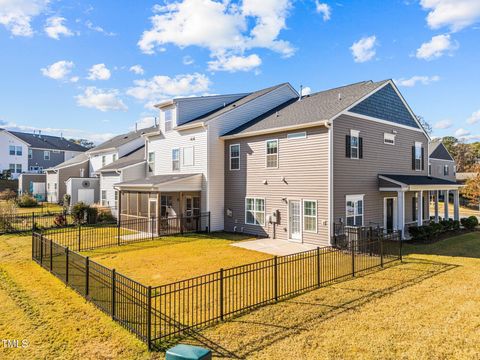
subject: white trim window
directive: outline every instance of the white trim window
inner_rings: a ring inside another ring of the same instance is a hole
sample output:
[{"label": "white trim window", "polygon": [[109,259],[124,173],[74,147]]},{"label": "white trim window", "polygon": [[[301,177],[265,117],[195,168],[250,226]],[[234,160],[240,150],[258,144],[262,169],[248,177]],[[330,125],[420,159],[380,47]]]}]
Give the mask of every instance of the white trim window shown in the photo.
[{"label": "white trim window", "polygon": [[448,176],[449,174],[449,166],[450,165],[446,164],[444,166],[443,172],[444,176]]},{"label": "white trim window", "polygon": [[118,191],[114,191],[114,203],[115,209],[118,209],[119,193]]},{"label": "white trim window", "polygon": [[422,143],[420,142],[415,142],[415,170],[417,171],[421,171],[422,169]]},{"label": "white trim window", "polygon": [[430,162],[428,165],[428,176],[432,176],[432,166]]},{"label": "white trim window", "polygon": [[287,138],[288,140],[305,139],[307,136],[305,131],[303,132],[289,133],[287,134]]},{"label": "white trim window", "polygon": [[117,154],[113,154],[112,157],[112,162],[115,162],[117,159]]},{"label": "white trim window", "polygon": [[363,226],[364,220],[364,195],[346,195],[346,226]]},{"label": "white trim window", "polygon": [[184,147],[183,150],[183,166],[194,166],[194,147],[192,146],[188,146],[190,147]]},{"label": "white trim window", "polygon": [[173,109],[168,109],[164,111],[164,122],[165,132],[168,132],[172,130],[173,116]]},{"label": "white trim window", "polygon": [[149,173],[153,173],[155,170],[155,153],[153,152],[149,152],[148,155],[148,162],[147,167],[148,165],[148,171]]},{"label": "white trim window", "polygon": [[102,163],[102,167],[106,166],[106,157],[104,154],[101,159]]},{"label": "white trim window", "polygon": [[315,200],[303,200],[303,228],[304,232],[309,232],[316,233],[317,231],[317,201]]},{"label": "white trim window", "polygon": [[33,157],[33,150],[32,149],[28,149],[28,159],[32,159]]},{"label": "white trim window", "polygon": [[16,164],[16,173],[20,174],[21,172],[22,174],[22,164]]},{"label": "white trim window", "polygon": [[16,154],[17,156],[21,156],[23,152],[22,150],[22,146],[16,146]]},{"label": "white trim window", "polygon": [[247,197],[245,200],[245,224],[264,226],[265,224],[265,198],[259,198]]},{"label": "white trim window", "polygon": [[229,148],[230,158],[230,170],[240,170],[240,144],[231,144]]},{"label": "white trim window", "polygon": [[50,160],[50,151],[46,150],[44,152],[44,160]]},{"label": "white trim window", "polygon": [[16,150],[15,146],[11,145],[9,147],[9,155],[13,155],[14,157]]},{"label": "white trim window", "polygon": [[395,134],[389,133],[384,133],[384,144],[393,145],[395,145]]},{"label": "white trim window", "polygon": [[107,195],[107,191],[105,190],[101,190],[101,205],[106,207],[107,205],[108,207]]},{"label": "white trim window", "polygon": [[266,141],[266,168],[278,168],[278,139],[272,139]]},{"label": "white trim window", "polygon": [[350,158],[353,159],[359,159],[360,148],[359,141],[359,131],[355,130],[350,130]]},{"label": "white trim window", "polygon": [[175,171],[179,171],[180,169],[180,150],[179,148],[176,148],[172,149],[172,170]]}]

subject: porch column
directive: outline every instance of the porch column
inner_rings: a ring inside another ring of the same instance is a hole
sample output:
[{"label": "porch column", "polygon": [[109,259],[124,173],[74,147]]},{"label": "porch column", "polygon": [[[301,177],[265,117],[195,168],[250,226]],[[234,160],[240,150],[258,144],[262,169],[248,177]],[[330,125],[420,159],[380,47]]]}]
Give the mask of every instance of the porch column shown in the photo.
[{"label": "porch column", "polygon": [[460,219],[459,212],[459,190],[455,190],[453,193],[454,193],[454,220],[458,220]]},{"label": "porch column", "polygon": [[439,221],[439,192],[437,189],[435,192],[434,208],[435,214],[435,223],[438,223]]},{"label": "porch column", "polygon": [[118,202],[117,207],[118,205],[117,212],[117,220],[119,224],[121,222],[121,218],[122,200],[122,192],[120,189],[118,192]]},{"label": "porch column", "polygon": [[404,208],[405,210],[405,191],[401,190],[397,192],[397,227],[401,232],[402,241],[405,237],[404,235],[405,221],[405,213]]},{"label": "porch column", "polygon": [[448,220],[449,218],[449,211],[448,207],[449,203],[449,190],[444,190],[444,219]]},{"label": "porch column", "polygon": [[418,226],[422,226],[423,224],[423,192],[421,189],[419,192],[418,190],[417,205],[418,210],[417,212],[418,222]]}]

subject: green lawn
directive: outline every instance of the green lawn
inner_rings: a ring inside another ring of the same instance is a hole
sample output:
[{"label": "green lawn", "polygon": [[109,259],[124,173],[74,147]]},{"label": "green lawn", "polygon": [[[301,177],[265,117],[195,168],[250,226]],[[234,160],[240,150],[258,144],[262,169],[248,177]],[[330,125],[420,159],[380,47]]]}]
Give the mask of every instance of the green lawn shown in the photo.
[{"label": "green lawn", "polygon": [[[63,207],[57,204],[49,203],[45,202],[43,203],[42,203],[38,206],[30,208],[25,208],[17,207],[16,209],[16,213],[19,214],[27,214],[31,215],[33,213],[39,214],[44,213],[58,213],[63,211]],[[1,204],[5,204],[6,202],[2,200],[3,201],[0,201]]]}]

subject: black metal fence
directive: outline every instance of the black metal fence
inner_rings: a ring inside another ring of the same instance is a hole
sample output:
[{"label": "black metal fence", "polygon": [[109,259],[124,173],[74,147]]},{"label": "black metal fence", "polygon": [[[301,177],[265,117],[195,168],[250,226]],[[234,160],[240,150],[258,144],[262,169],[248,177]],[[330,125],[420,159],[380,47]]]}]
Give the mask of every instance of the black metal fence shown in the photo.
[{"label": "black metal fence", "polygon": [[143,285],[95,262],[50,239],[45,235],[34,232],[32,236],[32,257],[35,261],[58,277],[148,344],[149,348],[159,346],[163,343],[187,334],[191,329],[195,329],[234,317],[264,305],[274,303],[313,289],[336,282],[401,259],[401,243],[398,232],[387,237],[370,231],[370,238],[360,240],[352,235],[347,247],[325,247],[285,256],[274,257],[270,259],[226,269],[169,284],[153,287]]},{"label": "black metal fence", "polygon": [[73,224],[73,218],[65,212],[57,212],[55,213],[48,213],[2,214],[0,216],[0,234],[5,233],[13,233],[28,232],[37,229],[45,229],[58,227],[63,225],[56,224],[56,220],[61,216],[65,216],[67,224]]},{"label": "black metal fence", "polygon": [[58,229],[54,229],[43,231],[42,234],[57,243],[76,251],[92,250],[97,248],[123,245],[129,243],[153,240],[163,236],[178,235],[193,233],[208,232],[210,224],[210,213],[206,212],[197,216],[183,217],[185,216],[156,219],[158,218],[132,218],[126,219],[122,218],[116,223],[95,224],[91,225],[86,224]]}]

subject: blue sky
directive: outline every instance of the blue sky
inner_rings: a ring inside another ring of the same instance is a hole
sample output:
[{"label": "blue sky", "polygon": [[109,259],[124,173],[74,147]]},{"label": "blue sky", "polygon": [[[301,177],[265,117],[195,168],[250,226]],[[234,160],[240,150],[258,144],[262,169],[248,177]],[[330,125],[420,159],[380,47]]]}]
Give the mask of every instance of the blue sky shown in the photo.
[{"label": "blue sky", "polygon": [[44,133],[93,139],[97,142],[133,128],[135,123],[148,124],[157,113],[151,105],[172,97],[249,91],[287,81],[298,89],[302,85],[312,92],[364,80],[394,78],[414,111],[432,124],[435,136],[456,135],[468,141],[480,140],[480,0],[387,0],[383,1],[269,0],[218,1],[208,0],[146,1],[0,0],[0,122],[2,127],[31,131],[38,128]]}]

